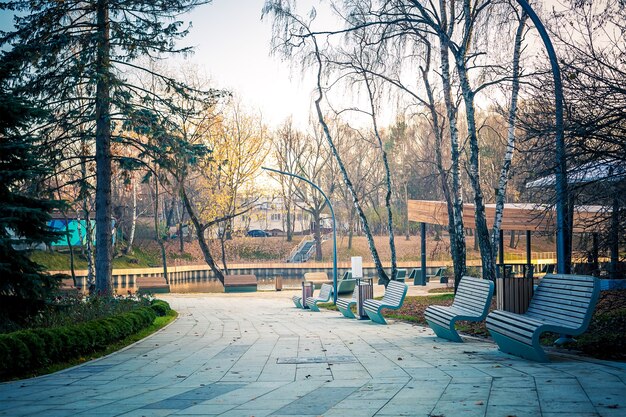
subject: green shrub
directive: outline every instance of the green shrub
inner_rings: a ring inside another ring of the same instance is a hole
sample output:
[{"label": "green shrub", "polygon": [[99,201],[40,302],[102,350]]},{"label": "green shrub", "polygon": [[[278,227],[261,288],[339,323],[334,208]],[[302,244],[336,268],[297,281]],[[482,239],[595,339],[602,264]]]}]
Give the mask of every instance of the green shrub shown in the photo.
[{"label": "green shrub", "polygon": [[151,308],[155,311],[156,315],[161,317],[167,315],[167,314],[171,309],[168,303],[162,300],[161,300],[156,299],[151,302]]},{"label": "green shrub", "polygon": [[0,358],[0,369],[9,373],[12,373],[30,367],[31,354],[27,345],[13,333],[12,334],[0,335],[0,339],[6,346],[10,354],[5,357]]},{"label": "green shrub", "polygon": [[24,368],[40,366],[47,362],[47,356],[44,342],[35,332],[24,330],[22,331],[14,332],[13,335],[16,339],[20,340],[27,348],[29,352],[29,361],[25,361]]},{"label": "green shrub", "polygon": [[155,309],[151,306],[109,317],[71,325],[47,329],[37,329],[23,330],[6,334],[0,334],[0,374],[17,375],[52,363],[59,362],[89,354],[105,348],[109,345],[118,341],[151,325],[157,316]]},{"label": "green shrub", "polygon": [[596,357],[610,358],[622,355],[626,352],[626,308],[621,308],[604,313],[596,314],[592,320],[588,329],[577,341],[577,347],[583,351]]}]

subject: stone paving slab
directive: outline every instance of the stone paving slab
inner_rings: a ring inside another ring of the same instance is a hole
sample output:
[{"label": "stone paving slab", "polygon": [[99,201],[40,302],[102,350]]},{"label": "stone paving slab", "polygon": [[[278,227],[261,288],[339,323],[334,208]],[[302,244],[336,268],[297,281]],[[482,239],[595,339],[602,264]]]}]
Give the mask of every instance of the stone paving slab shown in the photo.
[{"label": "stone paving slab", "polygon": [[0,416],[221,416],[225,417],[302,416],[404,416],[553,417],[626,417],[626,364],[550,353],[551,363],[539,364],[501,353],[491,342],[469,338],[462,345],[439,339],[427,328],[391,320],[388,326],[342,318],[339,313],[325,311],[318,313],[296,309],[290,299],[296,291],[277,293],[207,294],[163,295],[180,314],[177,321],[154,335],[110,356],[54,374],[28,380],[0,384]]}]

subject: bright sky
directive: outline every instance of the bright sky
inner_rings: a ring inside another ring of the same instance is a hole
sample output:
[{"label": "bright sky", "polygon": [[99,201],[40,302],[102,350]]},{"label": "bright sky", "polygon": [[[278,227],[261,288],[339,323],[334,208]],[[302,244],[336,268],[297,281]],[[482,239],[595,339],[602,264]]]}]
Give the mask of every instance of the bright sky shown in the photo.
[{"label": "bright sky", "polygon": [[[270,56],[271,28],[271,17],[267,17],[261,22],[261,11],[265,0],[215,0],[210,4],[199,7],[192,12],[190,16],[193,26],[185,42],[195,47],[195,55],[190,59],[207,72],[213,81],[215,87],[228,89],[234,92],[249,110],[260,111],[265,122],[272,127],[279,124],[292,114],[297,125],[306,126],[311,108],[311,94],[316,85],[311,73],[304,76],[296,65],[292,70],[289,62],[282,62],[280,56]],[[307,3],[318,3],[313,1],[302,1],[297,3],[299,11],[303,12]]]},{"label": "bright sky", "polygon": [[[271,18],[267,17],[261,22],[261,10],[266,0],[213,0],[212,3],[197,8],[184,20],[190,20],[194,26],[182,44],[194,46],[195,54],[189,59],[210,77],[215,87],[232,90],[248,110],[261,113],[266,124],[273,126],[281,123],[292,114],[296,123],[302,127],[306,126],[311,108],[311,94],[315,86],[314,78],[310,74],[304,77],[297,66],[292,71],[289,62],[282,62],[279,56],[270,56],[271,28]],[[12,30],[12,13],[2,12],[0,16],[0,30]],[[303,0],[298,2],[298,11],[302,13],[309,10],[312,4],[319,5],[319,0]],[[329,4],[326,3],[317,8],[327,9]]]}]

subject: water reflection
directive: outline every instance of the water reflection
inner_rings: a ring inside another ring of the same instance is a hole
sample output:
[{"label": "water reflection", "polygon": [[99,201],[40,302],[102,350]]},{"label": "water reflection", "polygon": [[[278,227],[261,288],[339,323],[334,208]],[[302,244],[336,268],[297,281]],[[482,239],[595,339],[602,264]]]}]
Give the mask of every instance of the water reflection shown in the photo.
[{"label": "water reflection", "polygon": [[[179,282],[172,282],[170,285],[170,293],[224,293],[223,285],[215,278],[208,278],[206,279],[202,279]],[[257,289],[260,291],[271,291],[275,290],[275,278],[264,278],[257,280]],[[283,289],[287,290],[292,289],[301,289],[301,279],[287,279],[283,278]]]}]

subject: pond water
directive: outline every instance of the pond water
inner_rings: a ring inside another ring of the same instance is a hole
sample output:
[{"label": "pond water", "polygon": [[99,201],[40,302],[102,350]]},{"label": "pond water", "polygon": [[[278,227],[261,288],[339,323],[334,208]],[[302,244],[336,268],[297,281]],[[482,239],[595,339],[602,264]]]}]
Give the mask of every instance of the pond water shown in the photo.
[{"label": "pond water", "polygon": [[[215,278],[193,280],[182,282],[175,282],[170,284],[170,293],[223,293],[224,289],[221,283]],[[260,291],[270,291],[275,290],[275,279],[271,278],[261,278],[257,280],[258,285],[257,288]],[[297,278],[291,279],[287,279],[283,278],[283,289],[300,289],[302,280]]]}]

